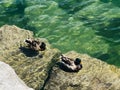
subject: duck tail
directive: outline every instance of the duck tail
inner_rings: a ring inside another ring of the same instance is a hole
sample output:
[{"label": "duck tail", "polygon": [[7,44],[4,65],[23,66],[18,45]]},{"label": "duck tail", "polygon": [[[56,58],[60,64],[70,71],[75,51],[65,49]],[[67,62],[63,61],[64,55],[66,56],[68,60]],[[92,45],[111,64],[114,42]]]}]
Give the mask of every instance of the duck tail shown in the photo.
[{"label": "duck tail", "polygon": [[30,39],[26,39],[25,42],[31,44],[32,44],[31,40]]}]

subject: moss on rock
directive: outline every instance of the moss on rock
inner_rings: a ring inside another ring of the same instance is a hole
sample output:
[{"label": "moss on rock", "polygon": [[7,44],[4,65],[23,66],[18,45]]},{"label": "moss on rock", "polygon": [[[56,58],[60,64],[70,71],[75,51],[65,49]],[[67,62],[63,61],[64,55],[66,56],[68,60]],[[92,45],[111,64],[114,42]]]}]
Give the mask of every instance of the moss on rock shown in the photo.
[{"label": "moss on rock", "polygon": [[75,57],[81,58],[83,66],[83,67],[78,73],[66,72],[65,71],[60,69],[57,65],[53,67],[53,69],[51,73],[51,76],[49,80],[46,84],[44,90],[119,90],[120,88],[119,84],[120,82],[120,69],[119,69],[112,65],[108,65],[108,64],[102,61],[91,57],[85,54],[79,54],[73,51],[70,52],[66,53],[65,55],[69,57],[75,59],[73,58],[77,58]]},{"label": "moss on rock", "polygon": [[46,43],[47,45],[47,49],[45,51],[41,51],[41,52],[34,54],[36,53],[31,53],[32,51],[27,48],[25,42],[23,41],[27,38],[33,38],[33,33],[27,30],[24,30],[15,26],[4,25],[4,26],[0,28],[0,50],[1,58],[0,56],[1,61],[3,61],[11,66],[15,69],[15,71],[22,80],[30,87],[35,88],[33,89],[38,90],[43,87],[44,83],[48,76],[48,72],[51,67],[56,63],[56,59],[54,59],[59,57],[60,51],[57,49],[51,47],[49,43],[48,43],[46,39],[41,38],[37,38],[37,39]]}]

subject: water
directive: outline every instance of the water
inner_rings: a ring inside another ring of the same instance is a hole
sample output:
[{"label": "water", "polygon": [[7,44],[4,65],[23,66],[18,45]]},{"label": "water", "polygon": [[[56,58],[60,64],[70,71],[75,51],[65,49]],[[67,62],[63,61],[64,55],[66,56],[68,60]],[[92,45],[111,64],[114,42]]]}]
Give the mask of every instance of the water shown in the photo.
[{"label": "water", "polygon": [[69,51],[74,50],[80,53],[86,53],[92,56],[100,59],[110,64],[116,65],[116,66],[120,67],[120,58],[119,60],[120,52],[120,0],[31,0],[33,1],[27,0],[1,0],[0,3],[0,26],[7,24],[13,25],[14,24],[22,28],[28,29],[34,32],[36,38],[37,37],[43,37],[48,39],[49,41],[53,46],[53,47],[58,48],[64,53]]}]

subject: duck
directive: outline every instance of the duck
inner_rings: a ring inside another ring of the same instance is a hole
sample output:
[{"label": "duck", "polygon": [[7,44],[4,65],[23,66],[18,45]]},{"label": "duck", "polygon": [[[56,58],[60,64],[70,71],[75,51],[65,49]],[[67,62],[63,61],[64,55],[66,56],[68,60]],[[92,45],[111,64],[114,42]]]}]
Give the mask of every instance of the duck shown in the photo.
[{"label": "duck", "polygon": [[72,71],[77,72],[83,68],[81,61],[81,59],[79,58],[72,59],[72,58],[67,57],[63,55],[61,55],[60,58],[61,63],[66,67],[64,68],[66,68]]},{"label": "duck", "polygon": [[29,48],[36,51],[44,51],[46,48],[46,44],[44,42],[40,42],[40,41],[28,38],[28,39],[25,40],[25,41],[28,45]]}]

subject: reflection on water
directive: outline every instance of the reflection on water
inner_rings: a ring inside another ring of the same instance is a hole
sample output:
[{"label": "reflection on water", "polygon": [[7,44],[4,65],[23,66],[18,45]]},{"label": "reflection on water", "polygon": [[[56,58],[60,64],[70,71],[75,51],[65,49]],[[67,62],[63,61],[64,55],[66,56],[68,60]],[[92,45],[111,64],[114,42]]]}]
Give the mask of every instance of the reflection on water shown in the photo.
[{"label": "reflection on water", "polygon": [[33,1],[27,0],[1,0],[0,3],[0,17],[1,21],[0,22],[0,26],[4,25],[5,24],[10,24],[10,25],[14,24],[20,27],[28,29],[33,31],[34,32],[36,37],[44,37],[48,39],[53,46],[59,48],[62,52],[66,52],[72,50],[74,50],[80,53],[86,53],[94,57],[95,57],[99,58],[108,63],[113,64],[117,66],[120,66],[120,58],[119,60],[120,52],[120,22],[120,1],[116,0],[48,0],[50,1],[42,0],[31,0]]}]

